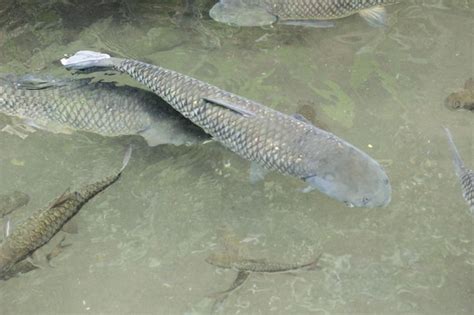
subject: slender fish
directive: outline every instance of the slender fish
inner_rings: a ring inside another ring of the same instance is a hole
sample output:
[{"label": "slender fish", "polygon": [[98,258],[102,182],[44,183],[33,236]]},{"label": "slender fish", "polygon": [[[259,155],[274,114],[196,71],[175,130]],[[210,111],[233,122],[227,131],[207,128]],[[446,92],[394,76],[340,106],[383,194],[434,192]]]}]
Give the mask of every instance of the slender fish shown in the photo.
[{"label": "slender fish", "polygon": [[365,207],[379,207],[388,205],[391,198],[391,187],[387,176],[381,166],[373,159],[365,153],[333,134],[320,129],[309,123],[299,115],[295,117],[276,111],[256,102],[231,93],[209,84],[171,70],[133,60],[113,58],[106,54],[87,51],[81,51],[69,58],[60,60],[64,66],[71,69],[110,68],[126,73],[149,88],[166,101],[175,109],[235,153],[270,170],[275,170],[302,179],[311,185],[307,190],[316,189],[350,206]]},{"label": "slender fish", "polygon": [[363,17],[371,26],[383,26],[386,22],[386,12],[384,6],[399,2],[399,0],[221,0],[213,6],[209,13],[210,17],[219,22],[236,26],[258,26],[267,25],[275,23],[316,27],[333,27],[335,23],[330,20],[343,18],[357,13]]},{"label": "slender fish", "polygon": [[461,184],[463,196],[469,206],[470,215],[474,215],[474,171],[471,170],[465,167],[464,163],[458,151],[453,139],[450,131],[448,128],[444,128],[447,135],[455,172],[459,179]]},{"label": "slender fish", "polygon": [[4,240],[0,246],[0,279],[5,279],[11,276],[11,270],[17,269],[16,265],[21,262],[31,254],[50,240],[62,227],[67,222],[81,209],[83,205],[99,193],[118,180],[123,170],[129,161],[131,154],[131,148],[129,148],[125,155],[122,167],[117,173],[94,183],[85,186],[73,192],[67,191],[60,196],[44,209],[39,210],[33,214],[24,222],[15,228],[13,232]]},{"label": "slender fish", "polygon": [[271,273],[286,272],[304,269],[309,270],[316,268],[319,260],[320,256],[310,262],[301,264],[284,263],[276,262],[270,262],[264,259],[251,259],[235,257],[224,253],[214,253],[206,258],[206,262],[213,265],[221,268],[232,269],[240,271],[263,273]]},{"label": "slender fish", "polygon": [[143,136],[150,146],[168,143],[177,145],[203,142],[209,138],[202,130],[188,121],[153,93],[138,88],[127,86],[121,86],[114,82],[93,82],[91,78],[81,79],[70,79],[47,76],[35,76],[31,75],[20,77],[13,75],[1,75],[0,80],[0,113],[20,118],[29,125],[34,127],[52,132],[69,134],[75,131],[84,131],[99,134],[105,136],[137,135]]}]

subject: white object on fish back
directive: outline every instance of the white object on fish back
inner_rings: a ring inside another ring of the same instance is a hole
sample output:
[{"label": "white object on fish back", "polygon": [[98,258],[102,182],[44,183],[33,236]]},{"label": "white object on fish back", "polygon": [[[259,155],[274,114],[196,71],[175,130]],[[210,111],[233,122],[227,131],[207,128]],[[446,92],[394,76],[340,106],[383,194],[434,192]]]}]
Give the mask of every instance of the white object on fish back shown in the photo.
[{"label": "white object on fish back", "polygon": [[110,55],[103,53],[91,51],[83,50],[85,51],[79,51],[72,56],[68,58],[63,58],[60,60],[61,64],[67,68],[78,69],[89,68],[95,66],[103,66],[102,62],[106,59],[110,59],[111,57]]}]

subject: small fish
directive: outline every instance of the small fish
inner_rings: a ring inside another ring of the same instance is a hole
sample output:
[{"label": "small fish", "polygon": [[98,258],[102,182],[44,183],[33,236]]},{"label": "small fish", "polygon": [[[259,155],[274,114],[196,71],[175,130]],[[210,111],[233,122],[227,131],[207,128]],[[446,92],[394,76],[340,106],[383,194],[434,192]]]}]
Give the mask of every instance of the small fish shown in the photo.
[{"label": "small fish", "polygon": [[311,270],[317,267],[320,256],[310,262],[302,264],[293,264],[274,262],[270,262],[264,259],[250,259],[237,257],[223,253],[214,253],[206,258],[206,262],[213,265],[221,268],[232,269],[239,271],[262,273],[273,273],[286,272],[298,270]]},{"label": "small fish", "polygon": [[72,79],[56,77],[31,75],[20,77],[13,75],[0,75],[0,113],[19,118],[27,125],[39,129],[55,133],[70,134],[76,131],[85,131],[109,137],[128,135],[140,135],[146,140],[149,146],[155,146],[161,144],[174,144],[176,145],[200,143],[210,138],[202,130],[191,123],[153,93],[142,89],[128,86],[121,86],[114,82],[94,81],[90,78],[80,79]]},{"label": "small fish", "polygon": [[210,17],[216,21],[235,26],[257,26],[268,25],[276,23],[291,25],[325,28],[332,27],[336,24],[331,20],[347,17],[357,13],[367,21],[371,25],[375,27],[384,26],[386,23],[386,11],[384,6],[397,3],[399,0],[221,0],[213,6],[209,13]]},{"label": "small fish", "polygon": [[129,59],[113,58],[106,54],[89,51],[79,51],[74,56],[60,60],[66,68],[80,70],[95,68],[112,69],[126,73],[149,88],[187,118],[230,150],[268,170],[274,170],[286,175],[290,175],[303,180],[310,185],[306,191],[316,189],[350,206],[363,207],[384,207],[391,201],[391,187],[388,177],[378,162],[359,149],[333,134],[318,128],[300,117],[282,113],[258,103],[183,74],[160,67]]},{"label": "small fish", "polygon": [[239,271],[235,279],[231,285],[227,290],[221,291],[213,294],[210,296],[216,299],[212,307],[211,314],[215,313],[221,308],[224,301],[228,298],[230,294],[234,292],[244,284],[249,277],[251,273],[247,271]]},{"label": "small fish", "polygon": [[32,254],[39,248],[48,242],[57,232],[61,230],[62,226],[69,220],[92,198],[118,180],[129,160],[131,155],[131,148],[129,147],[126,152],[121,169],[115,174],[105,178],[99,181],[85,186],[73,192],[67,191],[53,201],[49,206],[34,213],[24,222],[16,227],[8,237],[4,240],[0,246],[0,280],[11,274],[11,270],[15,269],[17,264]]},{"label": "small fish", "polygon": [[464,163],[458,151],[453,139],[450,131],[448,128],[444,128],[447,135],[453,162],[455,172],[458,177],[460,181],[464,198],[469,206],[470,215],[474,215],[474,172],[471,170],[465,167]]},{"label": "small fish", "polygon": [[474,111],[474,78],[469,78],[465,83],[464,89],[451,93],[445,100],[445,105],[448,109],[455,110],[460,110],[464,109],[465,110]]},{"label": "small fish", "polygon": [[27,204],[30,200],[30,198],[28,194],[18,191],[14,191],[14,192],[7,194],[0,194],[0,218],[2,218],[17,209]]}]

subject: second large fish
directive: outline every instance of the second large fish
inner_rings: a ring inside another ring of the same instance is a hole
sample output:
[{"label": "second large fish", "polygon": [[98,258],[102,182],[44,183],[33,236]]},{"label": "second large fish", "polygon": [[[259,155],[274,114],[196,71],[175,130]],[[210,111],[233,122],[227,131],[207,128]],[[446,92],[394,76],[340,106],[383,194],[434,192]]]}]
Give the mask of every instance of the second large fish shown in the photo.
[{"label": "second large fish", "polygon": [[342,18],[358,13],[373,26],[381,26],[385,24],[386,16],[385,10],[383,6],[399,2],[396,0],[221,0],[213,6],[209,13],[210,17],[219,22],[236,26],[260,26],[276,23],[317,27],[331,27],[335,25],[331,20]]},{"label": "second large fish", "polygon": [[90,79],[69,79],[47,76],[30,76],[0,75],[0,113],[21,118],[28,124],[34,127],[57,133],[70,133],[74,131],[87,131],[105,136],[142,135],[150,146],[162,144],[173,144],[177,145],[199,143],[209,138],[201,129],[195,126],[170,107],[162,100],[153,93],[134,87],[119,85],[113,82],[94,82]]},{"label": "second large fish", "polygon": [[166,101],[175,109],[235,153],[266,168],[299,178],[309,183],[308,189],[315,188],[328,195],[351,206],[364,207],[378,207],[387,205],[391,198],[391,187],[387,176],[381,166],[373,159],[365,153],[333,134],[320,129],[300,118],[281,113],[256,102],[231,93],[209,84],[171,70],[129,59],[112,58],[108,55],[89,51],[82,51],[69,58],[60,60],[67,68],[78,69],[87,69],[96,67],[111,68],[126,73],[149,88]]}]

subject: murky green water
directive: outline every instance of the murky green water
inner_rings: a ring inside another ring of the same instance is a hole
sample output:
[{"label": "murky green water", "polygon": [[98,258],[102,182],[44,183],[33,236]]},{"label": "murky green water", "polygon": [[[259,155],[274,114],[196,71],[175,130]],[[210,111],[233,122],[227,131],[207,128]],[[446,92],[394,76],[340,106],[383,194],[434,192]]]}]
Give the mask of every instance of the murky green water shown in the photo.
[{"label": "murky green water", "polygon": [[[194,10],[187,10],[181,1],[105,1],[95,4],[72,0],[40,2],[0,0],[0,73],[46,73],[70,76],[57,62],[64,54],[83,49],[97,50],[161,65],[193,76],[286,113],[314,109],[317,123],[366,151],[385,165],[393,187],[392,203],[384,209],[349,208],[317,192],[302,195],[303,182],[274,173],[263,182],[252,186],[248,180],[249,164],[215,142],[193,147],[160,146],[150,149],[140,137],[106,138],[89,134],[59,135],[38,131],[24,139],[0,132],[0,193],[21,189],[32,197],[29,206],[12,214],[13,222],[18,222],[59,195],[67,187],[88,183],[118,168],[125,145],[135,143],[132,160],[119,182],[87,204],[78,215],[79,233],[65,238],[71,245],[52,261],[54,268],[46,267],[0,284],[0,309],[2,314],[65,313],[116,314],[137,313],[172,314],[209,313],[214,302],[208,295],[228,288],[237,274],[231,270],[220,270],[203,260],[219,247],[218,228],[225,224],[242,239],[240,245],[253,257],[285,262],[305,262],[323,252],[319,270],[294,274],[254,275],[222,304],[222,314],[271,314],[375,313],[466,314],[474,312],[474,228],[453,170],[442,125],[450,128],[467,165],[473,168],[473,113],[448,111],[443,105],[444,98],[474,73],[474,3],[470,0],[407,1],[389,8],[389,25],[385,30],[370,28],[358,15],[338,21],[336,28],[323,30],[279,26],[260,28],[231,28],[208,19],[207,12],[213,1],[196,1]],[[0,115],[0,129],[11,121]],[[116,76],[117,81],[131,82],[128,78]],[[59,234],[48,246],[53,246],[60,238]]]}]

